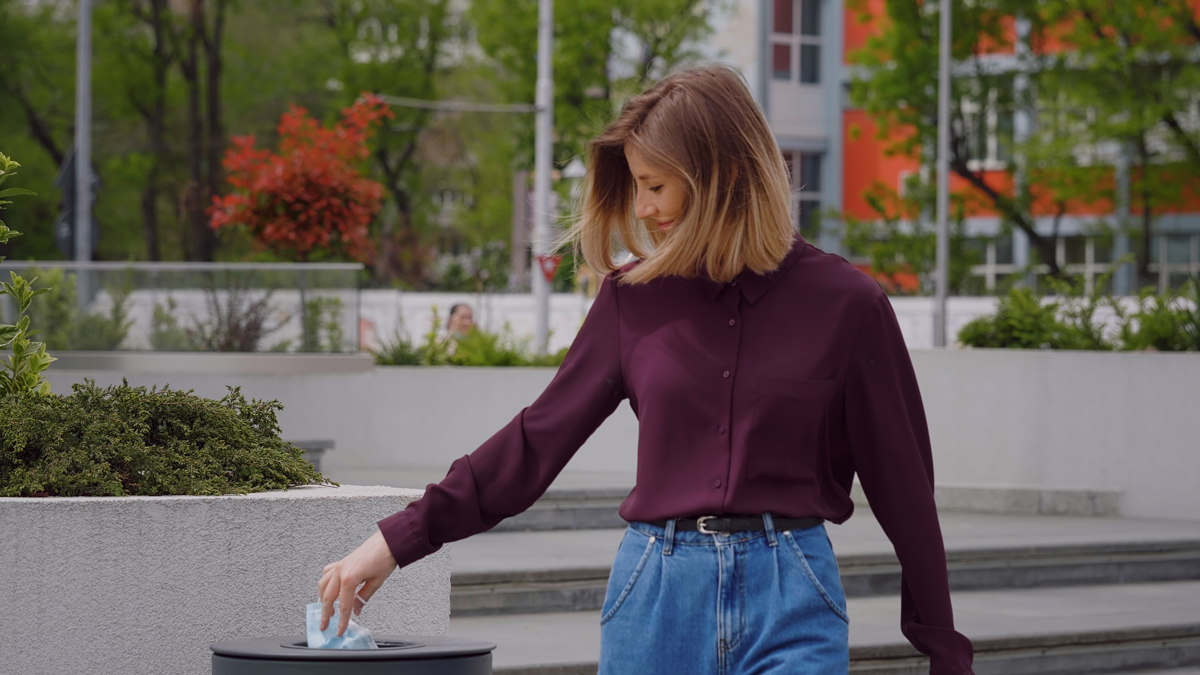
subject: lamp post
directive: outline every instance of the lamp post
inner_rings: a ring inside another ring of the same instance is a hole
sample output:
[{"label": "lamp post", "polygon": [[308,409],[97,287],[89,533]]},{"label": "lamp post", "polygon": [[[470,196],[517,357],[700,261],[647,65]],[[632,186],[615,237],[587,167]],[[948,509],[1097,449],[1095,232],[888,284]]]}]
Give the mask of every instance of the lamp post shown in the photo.
[{"label": "lamp post", "polygon": [[[79,0],[79,12],[77,30],[77,64],[75,138],[75,167],[74,257],[77,262],[90,262],[92,249],[91,158],[91,43],[92,23],[91,0]],[[80,268],[77,273],[77,301],[82,309],[90,303],[90,282],[88,270]]]},{"label": "lamp post", "polygon": [[553,47],[553,0],[539,0],[538,65],[535,102],[536,110],[535,149],[535,190],[533,248],[531,281],[536,304],[535,327],[535,345],[539,353],[545,353],[548,340],[548,319],[551,284],[543,274],[541,257],[549,253],[551,246],[550,207],[552,161],[553,95],[552,53]]},{"label": "lamp post", "polygon": [[936,210],[937,226],[936,257],[936,295],[934,315],[934,347],[946,347],[946,314],[949,272],[948,178],[950,123],[951,0],[940,0],[939,69],[937,158],[936,162],[937,184]]}]

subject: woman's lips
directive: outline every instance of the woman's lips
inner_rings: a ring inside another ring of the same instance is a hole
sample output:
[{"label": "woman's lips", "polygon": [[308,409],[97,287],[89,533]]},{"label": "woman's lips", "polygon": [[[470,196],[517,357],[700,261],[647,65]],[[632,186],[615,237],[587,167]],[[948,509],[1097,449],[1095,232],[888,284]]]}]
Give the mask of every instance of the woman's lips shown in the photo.
[{"label": "woman's lips", "polygon": [[656,221],[659,228],[664,230],[670,228],[675,221],[674,219],[667,221]]}]

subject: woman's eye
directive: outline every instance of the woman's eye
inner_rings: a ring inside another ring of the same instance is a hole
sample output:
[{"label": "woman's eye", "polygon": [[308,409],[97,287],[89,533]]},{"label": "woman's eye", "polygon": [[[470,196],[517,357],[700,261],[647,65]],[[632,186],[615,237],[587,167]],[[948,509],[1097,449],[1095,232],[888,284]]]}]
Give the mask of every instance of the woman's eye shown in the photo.
[{"label": "woman's eye", "polygon": [[652,192],[657,193],[661,190],[662,186],[660,185],[661,186],[657,186],[649,188]]}]

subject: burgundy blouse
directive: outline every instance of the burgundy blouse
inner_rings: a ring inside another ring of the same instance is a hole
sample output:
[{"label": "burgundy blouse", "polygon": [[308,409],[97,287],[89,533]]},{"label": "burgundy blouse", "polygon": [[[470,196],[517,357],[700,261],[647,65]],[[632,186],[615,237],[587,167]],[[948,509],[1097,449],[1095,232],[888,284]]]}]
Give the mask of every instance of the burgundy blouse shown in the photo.
[{"label": "burgundy blouse", "polygon": [[729,284],[670,276],[640,285],[620,285],[618,271],[607,277],[562,366],[543,394],[474,452],[454,462],[446,478],[405,509],[378,524],[399,566],[408,565],[450,543],[487,530],[532,506],[594,430],[627,398],[640,423],[636,486],[620,506],[620,516],[631,522],[690,516],[770,512],[783,517],[819,517],[841,524],[854,512],[850,491],[855,473],[902,566],[901,629],[915,647],[931,657],[931,675],[962,675],[972,672],[972,644],[954,629],[944,550],[933,494],[933,468],[928,430],[914,371],[889,301],[876,282],[839,257],[818,251],[799,237],[780,268],[764,276],[747,272]]}]

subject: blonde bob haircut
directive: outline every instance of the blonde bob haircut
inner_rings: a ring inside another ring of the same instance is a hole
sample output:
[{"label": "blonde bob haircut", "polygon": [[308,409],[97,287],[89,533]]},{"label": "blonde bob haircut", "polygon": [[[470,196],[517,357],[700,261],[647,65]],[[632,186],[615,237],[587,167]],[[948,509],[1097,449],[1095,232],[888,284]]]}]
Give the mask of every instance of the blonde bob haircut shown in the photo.
[{"label": "blonde bob haircut", "polygon": [[[723,66],[706,66],[674,73],[626,102],[618,118],[590,143],[588,166],[578,220],[567,240],[572,240],[592,270],[606,274],[620,268],[614,261],[614,247],[619,245],[642,261],[621,277],[624,283],[639,284],[665,275],[691,278],[702,275],[723,283],[731,281],[746,268],[762,275],[777,268],[791,249],[795,234],[790,211],[790,182],[785,163],[767,123],[738,72]],[[624,151],[627,144],[635,148],[653,168],[682,180],[686,195],[683,213],[669,231],[661,231],[653,220],[635,217],[636,188]]]}]

